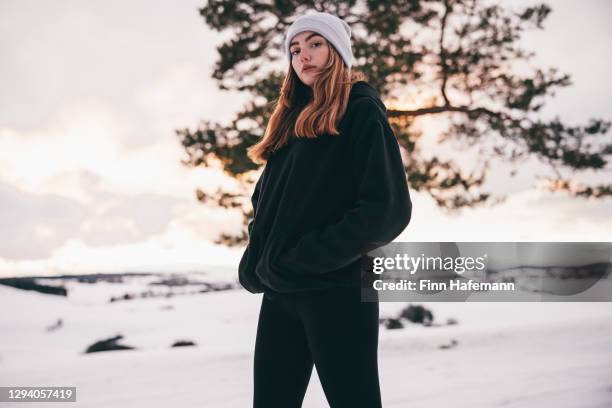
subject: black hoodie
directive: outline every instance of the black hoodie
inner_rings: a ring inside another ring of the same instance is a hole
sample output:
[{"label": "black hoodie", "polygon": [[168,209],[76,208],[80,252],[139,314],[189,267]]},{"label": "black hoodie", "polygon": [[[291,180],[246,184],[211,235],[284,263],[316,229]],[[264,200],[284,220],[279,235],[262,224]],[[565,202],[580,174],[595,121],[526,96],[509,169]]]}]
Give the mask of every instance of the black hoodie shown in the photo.
[{"label": "black hoodie", "polygon": [[361,258],[365,253],[390,242],[401,233],[410,221],[412,207],[398,143],[386,117],[386,108],[375,89],[365,81],[352,84],[347,110],[338,126],[339,135],[321,135],[315,138],[296,137],[272,154],[255,186],[251,200],[255,214],[248,224],[249,242],[239,264],[239,279],[242,286],[252,293],[260,293],[271,289],[277,292],[293,292],[334,287],[361,286]]}]

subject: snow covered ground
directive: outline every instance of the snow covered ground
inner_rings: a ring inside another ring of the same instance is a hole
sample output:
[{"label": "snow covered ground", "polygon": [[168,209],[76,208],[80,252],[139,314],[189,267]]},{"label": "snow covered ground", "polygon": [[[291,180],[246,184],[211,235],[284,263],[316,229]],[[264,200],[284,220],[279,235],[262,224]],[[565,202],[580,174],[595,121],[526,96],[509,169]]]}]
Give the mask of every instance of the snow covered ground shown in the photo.
[{"label": "snow covered ground", "polygon": [[[252,388],[252,355],[261,295],[253,295],[241,289],[189,295],[108,302],[110,295],[124,294],[127,285],[106,283],[86,284],[70,283],[68,298],[0,286],[0,386],[77,386],[77,403],[53,403],[54,407],[208,407],[250,407]],[[422,304],[434,312],[436,322],[445,323],[447,318],[455,318],[459,324],[433,327],[411,324],[403,329],[387,330],[381,327],[379,354],[383,406],[387,408],[507,407],[612,408],[612,303],[435,303]],[[124,336],[121,343],[138,349],[82,354],[91,343],[119,334]],[[309,408],[328,407],[315,370],[303,406]],[[395,315],[406,303],[381,303],[381,317]],[[170,347],[176,340],[192,340],[197,347]],[[0,403],[8,407],[44,406],[40,403]],[[60,317],[63,324],[58,330],[47,331]],[[439,348],[455,339],[457,345],[448,349]]]}]

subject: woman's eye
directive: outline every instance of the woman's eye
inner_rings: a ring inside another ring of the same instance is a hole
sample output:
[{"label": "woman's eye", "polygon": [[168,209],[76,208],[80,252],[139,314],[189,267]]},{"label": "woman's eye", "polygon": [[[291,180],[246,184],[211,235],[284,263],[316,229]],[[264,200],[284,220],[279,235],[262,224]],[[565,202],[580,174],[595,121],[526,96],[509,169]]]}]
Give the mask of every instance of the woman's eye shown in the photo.
[{"label": "woman's eye", "polygon": [[[322,45],[322,43],[320,42],[315,42],[310,44],[313,48]],[[296,55],[298,54],[300,50],[299,49],[295,49],[291,51],[291,55]]]}]

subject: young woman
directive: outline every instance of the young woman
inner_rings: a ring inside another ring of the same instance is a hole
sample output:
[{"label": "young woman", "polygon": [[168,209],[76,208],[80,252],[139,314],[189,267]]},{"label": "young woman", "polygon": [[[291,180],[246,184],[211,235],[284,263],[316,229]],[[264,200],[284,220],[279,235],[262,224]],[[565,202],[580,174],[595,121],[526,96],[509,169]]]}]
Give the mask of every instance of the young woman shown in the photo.
[{"label": "young woman", "polygon": [[351,30],[347,23],[328,13],[308,13],[295,20],[286,34],[285,47],[290,64],[275,108],[263,138],[248,151],[250,159],[266,164],[251,197],[254,214],[248,225],[249,243],[239,264],[239,278],[242,285],[251,293],[263,293],[256,338],[254,361],[254,408],[301,407],[314,364],[329,404],[334,408],[381,407],[377,360],[379,307],[376,301],[362,302],[360,297],[363,275],[361,261],[366,252],[390,242],[404,230],[411,218],[411,202],[398,144],[386,118],[386,109],[377,92],[357,72],[352,71]]}]

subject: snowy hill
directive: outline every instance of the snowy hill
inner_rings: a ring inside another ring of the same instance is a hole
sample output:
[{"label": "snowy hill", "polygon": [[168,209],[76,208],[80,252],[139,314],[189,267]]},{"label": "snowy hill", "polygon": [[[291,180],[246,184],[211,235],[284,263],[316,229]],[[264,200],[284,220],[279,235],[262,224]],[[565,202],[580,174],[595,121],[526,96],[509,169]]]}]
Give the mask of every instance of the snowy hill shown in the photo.
[{"label": "snowy hill", "polygon": [[[261,296],[238,289],[110,302],[110,297],[131,291],[136,293],[144,287],[144,277],[118,283],[67,283],[68,297],[22,290],[0,285],[0,386],[77,386],[77,403],[54,403],[53,407],[165,407],[170,404],[183,407],[251,407],[252,379],[252,355]],[[383,405],[388,408],[505,407],[550,407],[603,408],[612,406],[612,303],[437,303],[422,304],[432,311],[438,323],[453,317],[458,324],[431,327],[415,324],[396,330],[381,329],[379,355]],[[83,354],[84,350],[93,343],[120,334],[122,343],[136,349]],[[328,407],[315,370],[303,407]],[[406,303],[381,303],[381,317],[396,315]],[[195,347],[170,347],[177,340],[194,341]],[[0,403],[4,406],[21,407],[24,403]],[[147,284],[159,277],[148,277]]]}]

